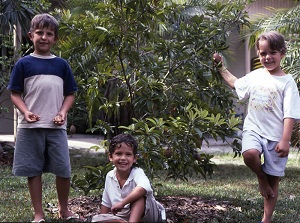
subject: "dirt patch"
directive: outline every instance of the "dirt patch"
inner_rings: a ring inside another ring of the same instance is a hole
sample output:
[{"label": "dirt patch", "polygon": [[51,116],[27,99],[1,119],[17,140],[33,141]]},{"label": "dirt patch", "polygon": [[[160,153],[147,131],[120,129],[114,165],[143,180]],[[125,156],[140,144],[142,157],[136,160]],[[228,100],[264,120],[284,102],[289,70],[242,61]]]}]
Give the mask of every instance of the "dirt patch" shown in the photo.
[{"label": "dirt patch", "polygon": [[[216,201],[212,200],[205,200],[200,197],[194,197],[172,196],[165,196],[157,198],[166,209],[167,218],[167,222],[171,223],[184,222],[199,222],[204,223],[208,221],[214,220],[214,222],[221,222],[225,219],[226,211],[230,208],[235,208],[227,202]],[[89,196],[80,196],[70,200],[69,206],[72,211],[77,213],[84,217],[86,221],[90,221],[93,215],[99,214],[101,201],[101,197]]]}]

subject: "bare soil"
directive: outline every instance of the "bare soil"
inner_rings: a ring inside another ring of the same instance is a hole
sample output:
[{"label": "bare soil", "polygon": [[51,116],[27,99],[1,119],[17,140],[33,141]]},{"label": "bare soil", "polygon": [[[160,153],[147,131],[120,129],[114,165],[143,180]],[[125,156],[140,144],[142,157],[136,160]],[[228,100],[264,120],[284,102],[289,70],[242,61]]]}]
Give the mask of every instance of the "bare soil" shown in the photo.
[{"label": "bare soil", "polygon": [[[188,222],[199,222],[203,223],[208,222],[214,219],[214,222],[224,222],[224,220],[226,213],[225,213],[228,208],[234,208],[229,203],[212,200],[205,200],[200,197],[194,197],[172,196],[166,196],[162,197],[157,197],[157,200],[165,207],[167,216],[167,223]],[[80,196],[70,200],[69,206],[74,213],[75,212],[84,217],[85,221],[90,221],[93,215],[99,214],[100,207],[101,201],[101,197],[89,196]]]}]

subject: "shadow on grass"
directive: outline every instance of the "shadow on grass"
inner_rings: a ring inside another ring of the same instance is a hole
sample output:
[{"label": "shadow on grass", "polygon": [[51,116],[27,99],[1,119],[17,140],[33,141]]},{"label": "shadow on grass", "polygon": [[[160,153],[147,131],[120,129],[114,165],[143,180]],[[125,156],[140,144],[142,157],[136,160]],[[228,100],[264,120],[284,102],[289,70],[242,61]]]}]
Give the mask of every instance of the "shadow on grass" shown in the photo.
[{"label": "shadow on grass", "polygon": [[[220,206],[227,204],[221,215],[220,214],[212,215],[210,220],[198,221],[195,218],[191,219],[188,217],[192,215],[187,208],[186,215],[187,221],[182,220],[181,222],[204,222],[211,223],[215,222],[234,223],[240,222],[251,223],[256,223],[260,221],[263,214],[263,199],[260,195],[256,176],[245,165],[241,165],[226,163],[228,164],[219,164],[213,176],[207,180],[194,178],[189,180],[189,182],[174,182],[170,181],[162,182],[160,188],[158,188],[158,193],[162,196],[169,194],[176,196],[192,197],[200,197],[206,203],[218,201]],[[297,167],[288,167],[286,170],[286,176],[281,179],[280,186],[280,192],[272,223],[293,223],[300,222],[299,208],[300,202],[299,196],[300,184],[300,169]],[[205,213],[209,211],[199,209],[199,212]],[[172,211],[173,215],[177,210],[176,208]],[[179,210],[184,207],[178,207]]]}]

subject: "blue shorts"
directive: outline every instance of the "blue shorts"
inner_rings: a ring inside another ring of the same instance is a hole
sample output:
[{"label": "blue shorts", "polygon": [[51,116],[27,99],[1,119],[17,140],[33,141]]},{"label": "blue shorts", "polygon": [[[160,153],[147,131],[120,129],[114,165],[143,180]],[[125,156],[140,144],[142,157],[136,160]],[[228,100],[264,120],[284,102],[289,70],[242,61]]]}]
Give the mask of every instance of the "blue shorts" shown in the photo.
[{"label": "blue shorts", "polygon": [[17,133],[16,140],[13,165],[13,174],[17,176],[23,176],[30,177],[39,176],[47,172],[55,174],[57,176],[64,178],[70,178],[71,174],[71,170],[67,135],[66,131],[62,129],[24,128],[20,128]]},{"label": "blue shorts", "polygon": [[284,176],[284,172],[285,170],[288,157],[279,157],[278,153],[274,150],[277,145],[279,143],[275,141],[271,141],[261,136],[255,132],[253,131],[245,131],[243,132],[242,143],[242,153],[246,151],[251,149],[255,149],[259,151],[263,155],[264,159],[264,162],[262,166],[262,169],[266,174],[274,176],[280,176],[278,177]]}]

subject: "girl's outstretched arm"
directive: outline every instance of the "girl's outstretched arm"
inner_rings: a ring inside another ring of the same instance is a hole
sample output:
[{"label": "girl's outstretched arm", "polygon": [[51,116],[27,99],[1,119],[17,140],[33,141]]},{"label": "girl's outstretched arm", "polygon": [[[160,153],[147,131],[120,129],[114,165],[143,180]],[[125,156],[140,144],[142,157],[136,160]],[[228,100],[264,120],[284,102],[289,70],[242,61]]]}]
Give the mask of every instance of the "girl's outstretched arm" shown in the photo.
[{"label": "girl's outstretched arm", "polygon": [[218,53],[215,53],[213,56],[213,58],[216,64],[217,64],[217,68],[219,72],[222,76],[223,78],[228,84],[231,88],[234,88],[234,83],[238,78],[228,71],[228,70],[224,65],[222,58]]}]

